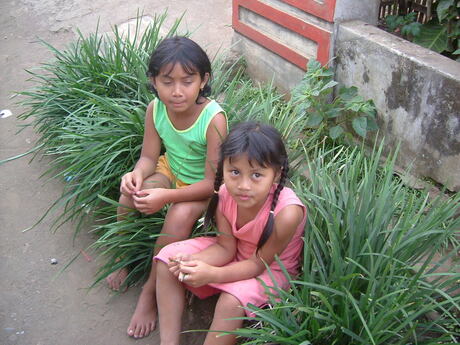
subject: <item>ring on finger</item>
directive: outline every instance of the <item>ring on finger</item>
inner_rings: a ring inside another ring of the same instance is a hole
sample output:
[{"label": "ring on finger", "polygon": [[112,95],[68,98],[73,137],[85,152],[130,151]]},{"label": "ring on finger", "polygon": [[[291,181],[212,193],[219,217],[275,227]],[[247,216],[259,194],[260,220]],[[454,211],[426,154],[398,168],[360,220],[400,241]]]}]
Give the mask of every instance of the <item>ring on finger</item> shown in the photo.
[{"label": "ring on finger", "polygon": [[182,282],[184,281],[187,275],[186,273],[180,272],[178,278],[179,281]]}]

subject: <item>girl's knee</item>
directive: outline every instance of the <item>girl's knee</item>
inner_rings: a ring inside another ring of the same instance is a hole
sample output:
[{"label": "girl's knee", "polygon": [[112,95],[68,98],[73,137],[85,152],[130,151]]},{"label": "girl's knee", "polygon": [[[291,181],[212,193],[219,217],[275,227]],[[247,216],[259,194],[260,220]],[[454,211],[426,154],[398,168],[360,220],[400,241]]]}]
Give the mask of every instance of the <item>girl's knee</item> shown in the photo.
[{"label": "girl's knee", "polygon": [[165,221],[163,228],[162,233],[170,235],[175,238],[167,242],[172,242],[186,239],[189,237],[193,227],[195,223],[198,219],[203,213],[205,207],[201,207],[201,203],[187,202],[182,202],[171,205],[166,216]]},{"label": "girl's knee", "polygon": [[123,206],[117,206],[117,214],[120,215],[128,213],[133,211],[134,206],[132,197],[121,194],[119,198],[119,204]]},{"label": "girl's knee", "polygon": [[231,294],[230,293],[222,292],[219,298],[217,305],[218,308],[222,308],[225,310],[230,310],[236,308],[243,310],[241,304],[241,303],[238,298]]},{"label": "girl's knee", "polygon": [[170,274],[169,268],[168,268],[167,264],[160,260],[156,260],[156,266],[157,276],[163,276],[167,274]]},{"label": "girl's knee", "polygon": [[168,211],[168,215],[172,216],[171,218],[176,220],[182,222],[189,220],[193,222],[197,220],[199,216],[203,213],[204,209],[201,205],[195,202],[180,202],[172,205]]},{"label": "girl's knee", "polygon": [[132,197],[130,196],[124,195],[126,194],[120,194],[119,201],[120,204],[124,205],[130,203],[131,203]]}]

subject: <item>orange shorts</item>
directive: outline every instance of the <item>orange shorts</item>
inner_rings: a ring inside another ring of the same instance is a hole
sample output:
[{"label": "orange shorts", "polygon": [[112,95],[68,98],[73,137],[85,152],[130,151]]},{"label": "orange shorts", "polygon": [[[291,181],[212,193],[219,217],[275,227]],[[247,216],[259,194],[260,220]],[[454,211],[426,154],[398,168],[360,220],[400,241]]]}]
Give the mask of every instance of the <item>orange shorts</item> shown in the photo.
[{"label": "orange shorts", "polygon": [[173,173],[170,167],[166,157],[162,154],[158,159],[157,166],[155,172],[156,173],[160,173],[168,178],[173,188],[181,188],[190,185],[186,183],[177,178]]}]

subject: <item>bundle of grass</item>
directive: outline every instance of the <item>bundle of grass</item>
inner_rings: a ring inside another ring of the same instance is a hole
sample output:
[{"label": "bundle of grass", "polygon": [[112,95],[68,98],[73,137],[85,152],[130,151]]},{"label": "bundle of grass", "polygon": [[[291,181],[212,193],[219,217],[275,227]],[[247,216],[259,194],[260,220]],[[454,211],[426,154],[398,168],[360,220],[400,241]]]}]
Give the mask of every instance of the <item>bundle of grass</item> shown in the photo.
[{"label": "bundle of grass", "polygon": [[[117,194],[120,176],[132,167],[140,152],[143,134],[143,122],[146,105],[154,97],[148,88],[148,81],[145,72],[149,55],[161,39],[160,29],[166,18],[166,14],[155,17],[152,23],[144,32],[140,33],[140,19],[134,32],[123,34],[115,26],[111,34],[103,35],[97,32],[85,37],[79,32],[79,38],[65,50],[61,51],[44,42],[54,55],[54,60],[41,66],[38,71],[29,71],[36,83],[32,89],[22,92],[22,105],[28,110],[19,117],[25,121],[32,119],[32,126],[40,136],[37,145],[41,148],[40,152],[51,158],[50,166],[44,175],[52,179],[62,179],[67,182],[61,197],[48,209],[61,208],[53,224],[55,230],[64,222],[77,220],[77,232],[83,220],[102,204],[99,194],[113,197]],[[180,21],[178,19],[166,36],[174,35]]]},{"label": "bundle of grass", "polygon": [[[309,222],[306,229],[303,268],[301,275],[292,281],[292,289],[288,291],[278,290],[280,298],[272,296],[272,305],[266,309],[250,308],[257,314],[255,326],[235,332],[248,341],[244,344],[276,343],[284,344],[424,344],[457,343],[460,335],[458,315],[460,298],[458,287],[460,276],[453,268],[438,270],[458,251],[442,252],[445,243],[460,227],[460,219],[454,217],[459,208],[460,194],[448,200],[436,199],[430,201],[427,194],[413,191],[404,186],[400,180],[394,178],[394,158],[388,158],[381,168],[382,146],[368,157],[358,148],[337,147],[331,150],[318,150],[309,163],[310,179],[297,175],[293,180],[297,194],[302,197],[309,210]],[[437,318],[427,317],[435,312]]]}]

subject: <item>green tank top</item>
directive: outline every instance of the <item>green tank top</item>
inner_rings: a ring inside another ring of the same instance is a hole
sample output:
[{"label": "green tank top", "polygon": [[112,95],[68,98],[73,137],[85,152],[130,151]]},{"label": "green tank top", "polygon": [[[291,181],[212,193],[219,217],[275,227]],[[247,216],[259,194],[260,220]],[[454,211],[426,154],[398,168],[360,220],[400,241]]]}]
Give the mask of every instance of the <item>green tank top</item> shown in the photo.
[{"label": "green tank top", "polygon": [[174,127],[169,118],[166,107],[163,102],[155,98],[153,110],[153,117],[154,125],[160,137],[165,148],[165,154],[173,174],[182,181],[188,184],[192,184],[200,181],[204,179],[206,158],[207,154],[207,144],[206,135],[209,124],[215,115],[219,113],[225,113],[216,101],[212,100],[206,105],[194,123],[188,128],[184,130],[178,130]]}]

